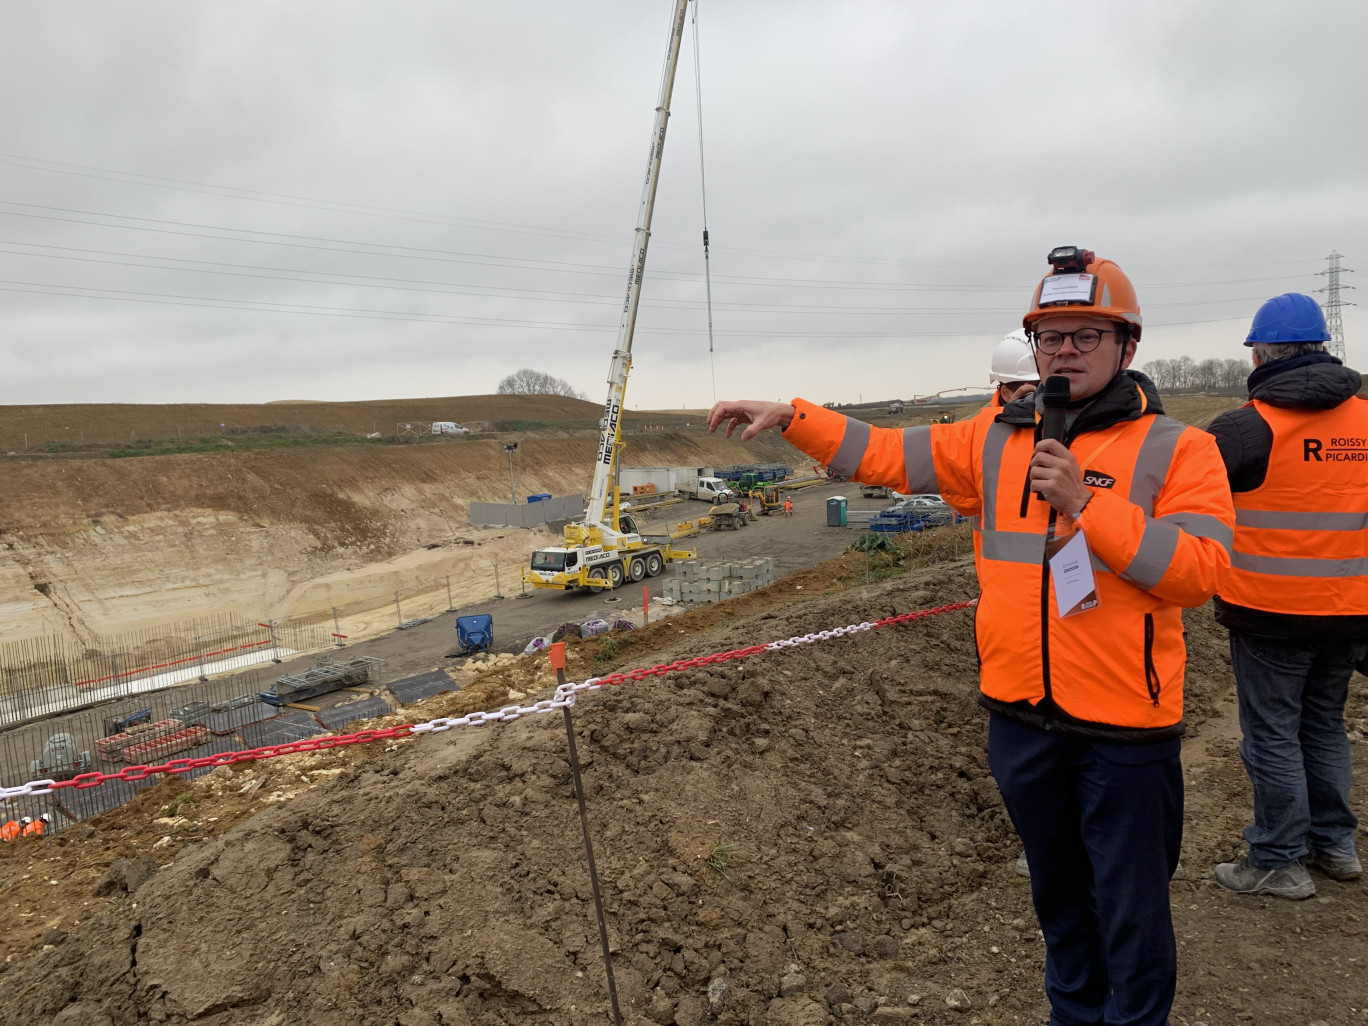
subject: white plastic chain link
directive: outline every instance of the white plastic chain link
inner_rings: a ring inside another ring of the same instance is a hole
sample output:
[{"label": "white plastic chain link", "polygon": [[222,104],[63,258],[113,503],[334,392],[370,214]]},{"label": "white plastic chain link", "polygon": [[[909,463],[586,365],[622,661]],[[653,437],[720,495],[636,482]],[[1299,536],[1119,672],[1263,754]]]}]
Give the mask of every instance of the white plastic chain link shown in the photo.
[{"label": "white plastic chain link", "polygon": [[577,692],[599,689],[598,678],[590,678],[581,683],[568,682],[557,686],[553,698],[540,701],[530,706],[512,706],[494,711],[478,711],[459,718],[441,717],[410,727],[410,733],[436,733],[456,727],[514,720],[526,715],[539,714],[575,706]]},{"label": "white plastic chain link", "polygon": [[38,796],[50,793],[53,789],[54,779],[31,781],[22,785],[11,787],[0,787],[0,804],[7,802],[13,798]]},{"label": "white plastic chain link", "polygon": [[874,629],[876,625],[868,621],[832,629],[772,642],[764,646],[768,650],[773,651],[795,646],[814,643]]}]

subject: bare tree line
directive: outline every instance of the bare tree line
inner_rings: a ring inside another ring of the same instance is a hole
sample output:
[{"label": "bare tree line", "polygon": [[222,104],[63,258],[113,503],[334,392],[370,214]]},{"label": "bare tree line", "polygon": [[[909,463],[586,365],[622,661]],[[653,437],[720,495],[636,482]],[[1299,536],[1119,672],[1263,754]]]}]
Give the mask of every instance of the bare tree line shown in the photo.
[{"label": "bare tree line", "polygon": [[1211,358],[1198,362],[1186,355],[1174,360],[1160,359],[1148,362],[1141,369],[1161,391],[1204,391],[1244,388],[1247,377],[1254,367],[1248,360]]}]

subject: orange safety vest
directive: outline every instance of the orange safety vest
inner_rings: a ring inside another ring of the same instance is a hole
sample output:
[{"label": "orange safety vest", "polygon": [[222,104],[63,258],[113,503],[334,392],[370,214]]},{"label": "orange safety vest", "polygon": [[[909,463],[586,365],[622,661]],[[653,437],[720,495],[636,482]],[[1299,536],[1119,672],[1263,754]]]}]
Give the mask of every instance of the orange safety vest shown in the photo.
[{"label": "orange safety vest", "polygon": [[856,482],[890,486],[901,492],[939,492],[959,513],[976,518],[976,563],[982,591],[976,622],[983,695],[1000,702],[1038,704],[1048,697],[1066,717],[1100,727],[1139,731],[1177,727],[1182,721],[1185,649],[1181,610],[1209,601],[1229,566],[1233,511],[1220,454],[1212,436],[1161,415],[1148,414],[1080,435],[1071,444],[1094,496],[1078,520],[1091,549],[1100,605],[1094,609],[1061,620],[1043,557],[1051,507],[1028,491],[1028,466],[1034,452],[1034,432],[981,415],[956,424],[881,430],[797,399],[797,415],[783,434],[785,439]]},{"label": "orange safety vest", "polygon": [[1278,407],[1256,400],[1250,403],[1272,430],[1273,438],[1266,478],[1259,488],[1235,494],[1235,529],[1231,571],[1218,594],[1227,603],[1275,613],[1350,616],[1368,614],[1368,401],[1355,396],[1328,411]]},{"label": "orange safety vest", "polygon": [[43,836],[45,825],[41,820],[36,820],[24,826],[21,832],[23,836]]},{"label": "orange safety vest", "polygon": [[16,820],[10,820],[0,827],[0,841],[12,841],[20,836],[22,825]]}]

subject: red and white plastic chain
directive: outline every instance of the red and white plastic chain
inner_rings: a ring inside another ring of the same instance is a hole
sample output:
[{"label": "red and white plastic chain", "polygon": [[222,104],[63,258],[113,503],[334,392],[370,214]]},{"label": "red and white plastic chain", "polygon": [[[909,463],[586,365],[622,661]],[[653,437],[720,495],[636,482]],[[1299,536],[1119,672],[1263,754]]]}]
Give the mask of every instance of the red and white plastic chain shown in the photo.
[{"label": "red and white plastic chain", "polygon": [[882,628],[972,607],[978,599],[951,604],[748,647],[585,680],[580,683],[567,682],[558,686],[552,698],[526,706],[510,706],[496,711],[479,711],[457,718],[441,717],[422,723],[367,730],[345,735],[324,735],[283,744],[193,758],[175,759],[155,766],[133,765],[113,773],[87,772],[66,780],[37,780],[13,787],[0,787],[0,804],[19,797],[36,797],[66,788],[87,789],[113,780],[134,781],[160,774],[182,774],[199,769],[233,765],[295,754],[317,752],[354,745],[495,722],[505,722],[574,705],[578,693],[698,667]]}]

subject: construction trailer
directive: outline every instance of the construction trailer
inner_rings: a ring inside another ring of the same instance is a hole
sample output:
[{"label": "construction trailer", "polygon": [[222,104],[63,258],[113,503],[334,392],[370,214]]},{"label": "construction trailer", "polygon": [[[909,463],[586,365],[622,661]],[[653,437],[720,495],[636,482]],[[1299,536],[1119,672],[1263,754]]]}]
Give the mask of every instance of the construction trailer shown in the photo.
[{"label": "construction trailer", "polygon": [[633,495],[674,492],[685,497],[707,501],[710,505],[727,499],[732,494],[728,484],[716,475],[711,467],[643,467],[639,468],[619,468],[618,473],[618,490],[625,495]]}]

